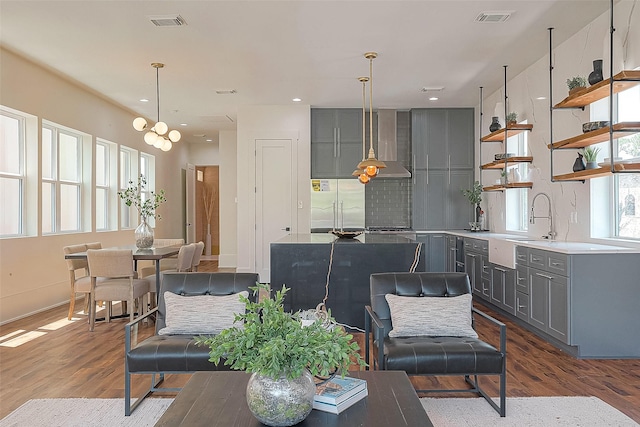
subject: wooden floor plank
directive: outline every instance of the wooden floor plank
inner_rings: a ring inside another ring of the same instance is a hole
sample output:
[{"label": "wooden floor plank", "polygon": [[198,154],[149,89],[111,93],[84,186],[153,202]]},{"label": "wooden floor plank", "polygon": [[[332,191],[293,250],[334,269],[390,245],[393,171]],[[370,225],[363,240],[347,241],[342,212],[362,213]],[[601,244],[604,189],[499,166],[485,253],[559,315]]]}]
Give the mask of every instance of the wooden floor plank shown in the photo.
[{"label": "wooden floor plank", "polygon": [[[53,331],[44,331],[38,328],[66,317],[67,305],[0,326],[0,337],[21,330],[47,332],[40,337],[14,348],[2,346],[13,337],[0,341],[0,419],[30,399],[74,397],[99,398],[124,398],[124,319],[118,319],[109,324],[98,323],[93,333],[89,332],[86,316],[79,314],[76,321]],[[640,360],[579,360],[557,349],[535,335],[485,307],[479,307],[507,324],[508,334],[507,397],[547,396],[595,396],[610,404],[636,421],[640,423]],[[412,381],[417,388],[441,387],[462,388],[465,384],[457,377],[412,377]],[[481,337],[497,346],[497,330],[478,322],[477,326]],[[150,381],[149,376],[133,376],[133,395],[140,394]],[[181,387],[191,375],[168,375],[164,385]],[[486,378],[481,381],[491,396],[497,396],[497,379]],[[213,261],[202,261],[199,271],[217,271],[217,263]],[[141,326],[140,338],[153,334],[153,325]],[[353,334],[361,347],[363,347],[363,334]],[[473,394],[455,394],[456,397],[473,397]],[[175,396],[168,393],[154,395],[160,397]],[[454,396],[449,393],[429,396]],[[75,304],[80,311],[82,304]]]}]

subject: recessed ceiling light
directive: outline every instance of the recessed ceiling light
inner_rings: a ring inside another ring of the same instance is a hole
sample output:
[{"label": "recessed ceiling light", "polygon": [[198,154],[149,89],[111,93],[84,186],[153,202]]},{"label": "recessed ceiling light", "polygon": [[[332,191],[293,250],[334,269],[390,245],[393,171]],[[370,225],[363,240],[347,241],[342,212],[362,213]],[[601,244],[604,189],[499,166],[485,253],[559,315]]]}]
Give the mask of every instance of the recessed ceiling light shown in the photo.
[{"label": "recessed ceiling light", "polygon": [[440,98],[436,97],[430,97],[429,100],[432,101],[436,101]]},{"label": "recessed ceiling light", "polygon": [[182,123],[179,125],[183,126],[187,126],[187,123]]},{"label": "recessed ceiling light", "polygon": [[540,96],[535,99],[539,100],[544,100],[548,99],[544,96]]},{"label": "recessed ceiling light", "polygon": [[149,100],[145,98],[143,98],[138,101],[142,102],[149,102]]},{"label": "recessed ceiling light", "polygon": [[212,139],[206,139],[207,142],[212,142]]},{"label": "recessed ceiling light", "polygon": [[300,102],[303,100],[300,98],[296,98],[298,97],[294,98],[291,100],[294,102]]}]

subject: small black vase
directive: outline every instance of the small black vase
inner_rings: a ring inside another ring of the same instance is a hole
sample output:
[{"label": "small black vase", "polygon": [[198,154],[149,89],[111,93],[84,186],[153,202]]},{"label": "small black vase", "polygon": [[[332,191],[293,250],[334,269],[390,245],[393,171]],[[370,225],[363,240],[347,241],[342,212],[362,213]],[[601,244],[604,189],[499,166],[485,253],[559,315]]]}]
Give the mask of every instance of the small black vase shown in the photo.
[{"label": "small black vase", "polygon": [[489,128],[490,132],[493,132],[498,130],[501,128],[501,124],[499,122],[499,117],[495,116],[493,117],[492,118],[492,123],[491,123]]},{"label": "small black vase", "polygon": [[573,171],[576,172],[580,171],[585,170],[585,165],[583,157],[584,156],[580,153],[578,153],[578,157],[574,162],[573,167]]},{"label": "small black vase", "polygon": [[593,63],[593,71],[589,74],[588,79],[589,85],[593,85],[603,80],[603,73],[602,68],[603,64],[603,60],[599,59],[600,60],[594,60]]}]

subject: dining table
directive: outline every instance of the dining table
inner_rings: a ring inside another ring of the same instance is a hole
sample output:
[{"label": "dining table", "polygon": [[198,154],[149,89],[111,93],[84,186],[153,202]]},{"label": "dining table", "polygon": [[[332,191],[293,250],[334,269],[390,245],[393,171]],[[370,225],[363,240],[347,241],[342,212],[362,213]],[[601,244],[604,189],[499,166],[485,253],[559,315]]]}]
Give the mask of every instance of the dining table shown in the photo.
[{"label": "dining table", "polygon": [[[134,265],[134,270],[137,271],[137,262],[143,260],[150,260],[155,262],[156,273],[160,272],[160,260],[177,255],[180,249],[181,245],[145,248],[146,249],[139,248],[134,245],[122,246],[103,248],[104,249],[127,249],[132,250]],[[76,252],[78,253],[65,254],[65,259],[87,259],[87,252]],[[160,290],[160,274],[155,274],[156,290],[156,295],[158,295]]]}]

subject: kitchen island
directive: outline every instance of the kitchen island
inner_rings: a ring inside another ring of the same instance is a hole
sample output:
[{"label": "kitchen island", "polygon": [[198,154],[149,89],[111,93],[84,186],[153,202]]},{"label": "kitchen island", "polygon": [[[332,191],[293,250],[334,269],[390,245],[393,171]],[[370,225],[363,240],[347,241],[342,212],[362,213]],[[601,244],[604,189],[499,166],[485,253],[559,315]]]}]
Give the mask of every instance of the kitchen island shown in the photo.
[{"label": "kitchen island", "polygon": [[400,235],[386,234],[363,234],[354,238],[338,238],[330,234],[320,233],[316,234],[291,234],[271,244],[271,289],[279,289],[284,285],[290,289],[285,300],[285,309],[294,311],[314,308],[323,301],[328,283],[328,296],[325,304],[337,321],[351,327],[364,328],[364,306],[370,303],[369,278],[372,273],[410,271],[415,263],[415,271],[425,271],[425,247],[418,242]]}]

